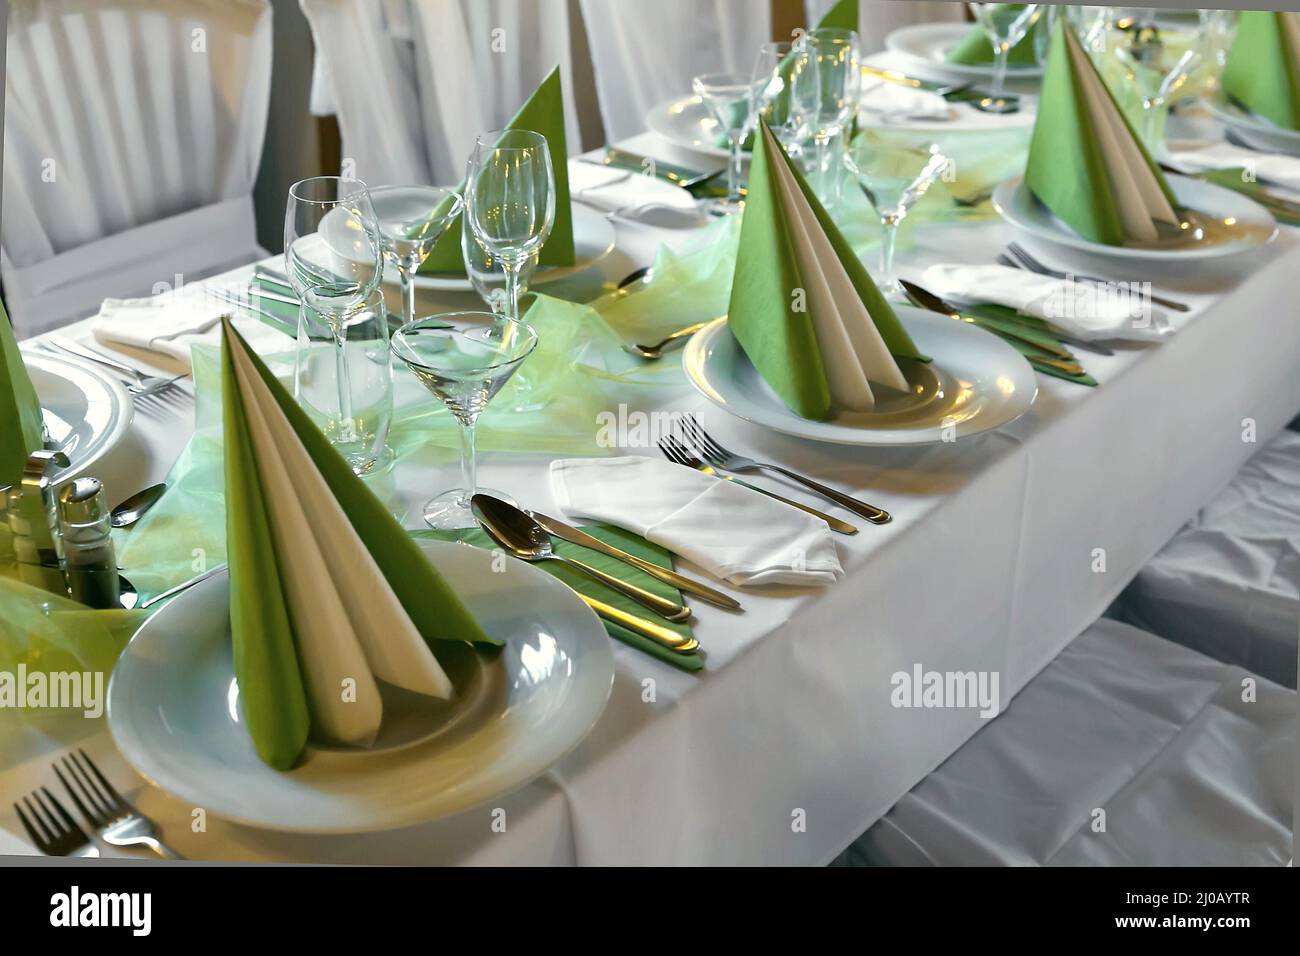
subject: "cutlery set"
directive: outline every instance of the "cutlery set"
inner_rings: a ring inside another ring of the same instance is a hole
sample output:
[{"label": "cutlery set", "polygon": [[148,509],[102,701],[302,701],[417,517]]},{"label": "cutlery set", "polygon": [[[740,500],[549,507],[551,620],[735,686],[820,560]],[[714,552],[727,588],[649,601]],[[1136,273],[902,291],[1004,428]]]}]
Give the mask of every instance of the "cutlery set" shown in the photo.
[{"label": "cutlery set", "polygon": [[81,827],[58,799],[43,785],[13,804],[21,823],[36,847],[45,855],[93,858],[101,856],[99,842],[119,848],[145,847],[163,859],[177,860],[184,859],[159,839],[155,825],[123,798],[80,747],[75,754],[66,754],[53,765],[53,770],[94,835],[95,840]]},{"label": "cutlery set", "polygon": [[178,384],[185,374],[167,377],[146,374],[92,347],[61,336],[50,336],[39,341],[39,347],[48,352],[69,356],[92,362],[113,372],[123,383],[135,402],[152,401],[165,406],[186,407],[191,396]]}]

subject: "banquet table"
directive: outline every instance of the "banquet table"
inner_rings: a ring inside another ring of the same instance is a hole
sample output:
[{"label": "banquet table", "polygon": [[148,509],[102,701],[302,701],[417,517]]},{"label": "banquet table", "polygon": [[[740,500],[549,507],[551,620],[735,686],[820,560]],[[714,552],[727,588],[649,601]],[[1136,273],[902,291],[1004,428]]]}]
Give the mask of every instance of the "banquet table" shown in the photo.
[{"label": "banquet table", "polygon": [[[726,446],[802,471],[892,511],[893,522],[836,541],[846,576],[829,588],[737,592],[745,611],[735,615],[695,601],[696,633],[709,654],[705,671],[690,675],[615,643],[616,677],[608,708],[585,741],[541,778],[487,806],[416,828],[352,836],[319,836],[262,831],[209,817],[196,833],[194,809],[142,781],[116,752],[104,721],[26,716],[0,734],[0,828],[21,832],[9,804],[21,793],[53,781],[49,763],[69,746],[82,746],[186,857],[212,860],[404,864],[825,864],[983,725],[978,709],[893,707],[891,676],[900,670],[997,671],[1003,706],[1076,635],[1103,613],[1141,566],[1253,453],[1300,410],[1300,330],[1291,296],[1300,255],[1295,233],[1286,227],[1268,248],[1218,268],[1149,277],[1158,291],[1190,303],[1188,314],[1168,313],[1177,334],[1159,345],[1120,345],[1110,357],[1081,353],[1100,387],[1087,388],[1040,375],[1037,399],[1023,418],[993,433],[927,447],[865,448],[814,444],[760,429],[720,412],[674,374],[652,392],[645,408],[694,413]],[[127,440],[99,469],[112,501],[165,477],[191,429],[183,412],[138,412]],[[999,219],[919,224],[898,262],[905,277],[933,262],[989,262],[1014,235]],[[487,452],[480,459],[480,480],[549,511],[548,455]],[[597,267],[607,281],[651,262],[660,243],[686,243],[690,233],[618,221],[618,249]],[[408,509],[448,482],[456,467],[451,456],[437,476],[396,466],[391,494]],[[618,144],[639,153],[701,166],[702,160],[648,133]],[[468,304],[468,297],[444,293],[422,299],[422,309]],[[1068,264],[1082,272],[1105,270],[1081,255]],[[85,321],[61,333],[87,338]]]}]

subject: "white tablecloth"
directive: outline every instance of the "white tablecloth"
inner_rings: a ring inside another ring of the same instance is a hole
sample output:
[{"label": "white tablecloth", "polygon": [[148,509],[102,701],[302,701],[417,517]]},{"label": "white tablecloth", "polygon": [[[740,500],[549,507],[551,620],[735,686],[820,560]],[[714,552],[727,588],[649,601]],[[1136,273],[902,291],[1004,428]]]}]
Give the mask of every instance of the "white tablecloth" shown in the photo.
[{"label": "white tablecloth", "polygon": [[[954,444],[893,450],[816,445],[766,432],[720,413],[677,380],[659,396],[664,408],[696,412],[726,445],[803,470],[892,510],[895,521],[837,541],[847,578],[827,590],[742,595],[746,611],[737,617],[696,602],[697,634],[710,653],[706,672],[689,676],[616,643],[617,677],[609,707],[585,743],[541,779],[498,802],[507,815],[504,833],[493,829],[493,805],[413,830],[374,835],[319,838],[267,833],[208,818],[206,832],[191,832],[192,809],[146,785],[121,761],[104,729],[89,722],[32,721],[0,758],[0,826],[18,831],[8,803],[20,792],[53,781],[49,760],[73,742],[85,747],[118,784],[135,781],[133,796],[183,855],[213,859],[389,863],[814,864],[827,862],[981,726],[976,710],[891,707],[891,674],[912,669],[1000,671],[1003,704],[1113,600],[1137,570],[1258,446],[1243,441],[1243,420],[1253,419],[1261,443],[1300,411],[1300,337],[1292,291],[1300,259],[1294,232],[1286,230],[1270,248],[1217,272],[1203,269],[1157,284],[1157,289],[1193,304],[1193,312],[1171,316],[1179,332],[1165,345],[1119,349],[1112,358],[1083,354],[1101,387],[1091,389],[1041,376],[1039,397],[1026,417],[999,432]],[[113,500],[163,477],[188,436],[183,421],[140,414],[124,447],[100,469]],[[925,225],[898,259],[905,276],[934,261],[987,262],[1012,235],[1000,222]],[[550,508],[543,456],[487,454],[480,459],[480,479],[544,510]],[[614,279],[651,260],[658,244],[681,235],[620,223],[619,248],[600,268]],[[398,495],[412,507],[442,483],[397,466]],[[702,163],[646,133],[622,145],[664,159]],[[1103,271],[1082,257],[1070,266]]]}]

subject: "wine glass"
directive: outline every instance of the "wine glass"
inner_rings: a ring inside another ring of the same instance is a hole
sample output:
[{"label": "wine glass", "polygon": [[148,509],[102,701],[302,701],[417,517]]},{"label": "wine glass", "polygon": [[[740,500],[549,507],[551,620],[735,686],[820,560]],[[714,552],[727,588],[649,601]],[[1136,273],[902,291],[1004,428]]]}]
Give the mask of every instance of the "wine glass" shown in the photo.
[{"label": "wine glass", "polygon": [[757,128],[760,119],[764,120],[791,157],[799,155],[805,132],[801,125],[799,112],[794,106],[791,94],[792,76],[806,67],[808,57],[793,42],[766,42],[760,46],[751,75],[751,86],[753,102],[751,128]]},{"label": "wine glass", "polygon": [[702,204],[708,213],[715,216],[731,215],[744,209],[740,185],[743,156],[743,144],[750,130],[753,117],[752,78],[736,73],[721,72],[696,75],[692,81],[693,91],[703,102],[727,137],[730,155],[727,170],[727,196],[708,200]]},{"label": "wine glass", "polygon": [[465,218],[476,242],[500,264],[505,276],[507,318],[518,321],[522,276],[525,269],[539,254],[553,227],[556,203],[554,173],[550,154],[545,137],[539,133],[523,130],[497,130],[479,136],[469,161],[465,198]]},{"label": "wine glass", "polygon": [[874,276],[879,288],[887,294],[901,295],[903,290],[894,273],[893,262],[898,229],[908,212],[930,187],[950,166],[950,162],[933,143],[923,143],[893,135],[884,130],[863,130],[849,146],[844,162],[878,215],[882,229],[878,275]]},{"label": "wine glass", "polygon": [[1040,13],[1038,4],[975,3],[970,2],[969,7],[991,43],[995,56],[995,68],[993,88],[989,96],[977,101],[979,108],[992,113],[1014,113],[1019,107],[1016,98],[1008,97],[1005,91],[1006,77],[1010,52],[1036,23]]},{"label": "wine glass", "polygon": [[463,208],[462,200],[453,190],[438,187],[414,185],[395,185],[371,188],[369,192],[384,255],[398,271],[402,290],[403,322],[411,322],[415,319],[414,275]]},{"label": "wine glass", "polygon": [[1161,136],[1161,117],[1164,110],[1178,91],[1186,85],[1203,60],[1206,52],[1205,46],[1198,44],[1183,48],[1164,42],[1159,31],[1153,29],[1148,31],[1131,31],[1130,43],[1116,47],[1115,54],[1123,65],[1129,80],[1134,83],[1140,98],[1143,111],[1141,137],[1149,149],[1157,149]]},{"label": "wine glass", "polygon": [[284,252],[287,278],[299,299],[299,337],[308,323],[309,310],[326,325],[335,343],[335,380],[338,392],[338,428],[331,435],[332,440],[347,447],[361,440],[356,431],[347,347],[348,319],[359,311],[378,287],[382,277],[382,250],[367,186],[359,180],[331,175],[301,180],[290,187],[286,207],[284,234]]},{"label": "wine glass", "polygon": [[537,345],[537,333],[526,324],[485,312],[459,312],[426,317],[401,326],[392,337],[391,350],[451,413],[460,426],[462,486],[442,493],[424,503],[423,516],[429,527],[447,529],[474,527],[476,523],[469,502],[478,491],[509,501],[513,500],[499,491],[478,488],[476,474],[475,423],[482,412]]},{"label": "wine glass", "polygon": [[810,30],[797,41],[798,55],[791,69],[790,86],[798,122],[811,140],[813,148],[812,165],[822,186],[818,192],[824,197],[830,196],[839,180],[839,163],[831,164],[832,145],[846,142],[860,96],[861,76],[858,37],[855,31],[832,28]]}]

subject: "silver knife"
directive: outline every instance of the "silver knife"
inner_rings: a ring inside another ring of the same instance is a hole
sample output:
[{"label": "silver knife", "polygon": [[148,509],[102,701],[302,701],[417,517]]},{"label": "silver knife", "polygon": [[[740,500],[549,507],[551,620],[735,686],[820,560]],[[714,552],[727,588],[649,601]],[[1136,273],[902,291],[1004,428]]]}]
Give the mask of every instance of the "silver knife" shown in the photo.
[{"label": "silver knife", "polygon": [[549,533],[570,543],[591,549],[629,564],[665,583],[702,598],[718,606],[736,611],[742,607],[739,602],[727,595],[692,579],[639,558],[563,522],[530,509],[529,514]]}]

